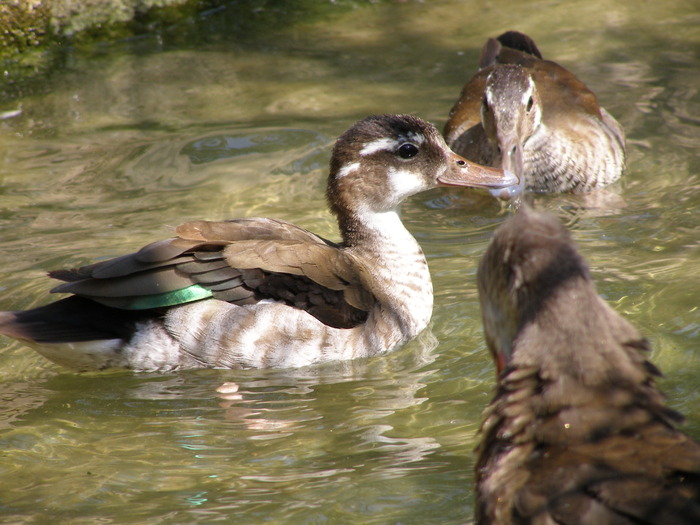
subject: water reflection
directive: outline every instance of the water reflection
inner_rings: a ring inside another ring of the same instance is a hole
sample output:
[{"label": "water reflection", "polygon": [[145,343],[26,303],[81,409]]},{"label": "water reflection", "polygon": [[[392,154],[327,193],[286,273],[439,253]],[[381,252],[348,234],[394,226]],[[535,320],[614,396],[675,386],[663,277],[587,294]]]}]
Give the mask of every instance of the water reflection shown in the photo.
[{"label": "water reflection", "polygon": [[[435,359],[435,339],[427,334],[395,356],[285,373],[276,371],[203,371],[170,375],[94,374],[53,376],[44,383],[38,397],[30,401],[12,393],[11,424],[0,440],[4,452],[19,459],[12,470],[30,478],[45,468],[46,457],[63,470],[67,489],[14,486],[30,492],[33,503],[51,508],[59,501],[81,513],[90,507],[85,502],[105,491],[130,499],[142,491],[180,493],[183,501],[191,505],[235,499],[237,508],[273,504],[280,492],[300,494],[347,488],[351,473],[376,481],[405,476],[407,469],[425,469],[420,463],[441,445],[433,438],[396,436],[393,420],[427,400],[419,394],[433,370],[428,370]],[[20,509],[30,503],[26,492],[19,492],[12,497],[13,505]],[[228,384],[227,392],[214,393],[217,384]],[[54,438],[47,440],[42,429],[53,428]],[[100,430],[104,421],[109,421],[109,429]],[[100,434],[98,442],[90,438]]]},{"label": "water reflection", "polygon": [[195,140],[187,144],[182,148],[181,153],[188,156],[193,165],[211,162],[221,159],[228,159],[243,155],[258,154],[262,155],[283,150],[288,155],[290,150],[301,149],[307,149],[327,143],[324,137],[309,130],[273,129],[266,129],[254,134],[246,134],[230,135],[226,134],[211,136]]}]

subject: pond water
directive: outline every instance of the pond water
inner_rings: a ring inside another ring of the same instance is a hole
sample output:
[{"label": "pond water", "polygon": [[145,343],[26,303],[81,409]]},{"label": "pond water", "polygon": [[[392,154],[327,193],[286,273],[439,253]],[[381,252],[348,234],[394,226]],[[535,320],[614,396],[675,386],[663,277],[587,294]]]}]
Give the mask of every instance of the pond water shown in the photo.
[{"label": "pond water", "polygon": [[[544,54],[574,71],[622,123],[628,135],[628,169],[619,185],[596,201],[569,196],[539,197],[536,205],[557,212],[572,229],[603,296],[650,339],[670,405],[687,415],[686,431],[700,439],[700,308],[700,155],[700,13],[695,1],[659,2],[493,2],[327,2],[306,11],[293,2],[285,9],[245,9],[236,3],[156,35],[62,52],[60,66],[44,81],[0,101],[0,110],[19,113],[0,122],[0,310],[42,305],[52,284],[44,272],[121,254],[168,235],[171,227],[188,220],[259,216],[281,217],[332,239],[339,238],[323,197],[331,142],[353,122],[371,113],[410,112],[442,126],[486,39],[510,28],[530,33]],[[433,274],[436,300],[432,326],[415,341],[390,356],[299,371],[200,371],[163,374],[104,373],[77,374],[56,366],[16,341],[0,340],[0,521],[10,523],[465,523],[473,512],[473,453],[482,411],[492,393],[495,373],[483,341],[474,272],[492,232],[507,214],[499,204],[477,192],[437,190],[411,199],[403,208],[404,221],[423,246]],[[216,391],[223,383],[236,383],[237,391],[226,394]]]}]

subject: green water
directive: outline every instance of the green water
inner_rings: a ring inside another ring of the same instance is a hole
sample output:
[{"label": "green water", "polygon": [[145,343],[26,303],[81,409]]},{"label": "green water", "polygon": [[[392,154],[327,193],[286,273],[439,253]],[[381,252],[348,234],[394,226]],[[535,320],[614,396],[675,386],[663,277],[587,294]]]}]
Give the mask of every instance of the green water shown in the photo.
[{"label": "green water", "polygon": [[[61,66],[45,79],[0,101],[0,111],[22,110],[20,115],[0,121],[0,309],[26,308],[46,302],[51,283],[44,272],[125,253],[164,236],[184,220],[268,215],[289,220],[329,238],[338,238],[323,197],[330,144],[353,121],[376,112],[409,112],[442,126],[487,37],[515,28],[533,36],[544,54],[575,71],[597,93],[604,106],[621,121],[628,134],[628,169],[618,188],[596,202],[568,196],[539,197],[538,206],[556,211],[569,225],[592,268],[600,293],[651,340],[670,404],[688,416],[686,430],[700,439],[699,347],[700,337],[700,174],[700,10],[693,1],[622,2],[443,2],[329,3],[308,16],[277,11],[249,26],[239,20],[238,3],[157,35],[63,52]],[[500,206],[476,193],[441,190],[415,197],[403,207],[403,219],[425,249],[434,278],[436,302],[432,326],[417,340],[390,356],[303,371],[200,371],[158,375],[125,373],[75,374],[50,363],[17,342],[0,341],[0,523],[463,523],[471,519],[473,453],[482,410],[490,398],[495,374],[482,339],[474,271],[494,228],[506,217]],[[235,383],[230,394],[216,392],[223,383]]]}]

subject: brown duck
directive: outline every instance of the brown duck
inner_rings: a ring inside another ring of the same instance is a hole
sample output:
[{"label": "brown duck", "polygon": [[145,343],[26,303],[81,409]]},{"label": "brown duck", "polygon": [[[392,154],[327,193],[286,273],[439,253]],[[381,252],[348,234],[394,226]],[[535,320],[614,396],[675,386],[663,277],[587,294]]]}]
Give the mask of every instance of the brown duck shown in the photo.
[{"label": "brown duck", "polygon": [[555,218],[523,208],[498,229],[479,267],[478,282],[486,342],[495,360],[499,375],[497,393],[485,413],[476,468],[476,521],[480,524],[577,524],[582,525],[641,524],[700,524],[700,444],[675,428],[683,417],[664,405],[664,398],[654,383],[660,372],[647,358],[648,344],[638,331],[598,296],[587,266],[564,227]]},{"label": "brown duck", "polygon": [[473,165],[450,151],[433,125],[409,115],[380,115],[357,122],[337,140],[332,154],[327,192],[330,209],[337,216],[343,243],[334,243],[287,222],[262,217],[219,222],[194,221],[178,226],[175,237],[150,244],[135,253],[74,270],[51,272],[51,276],[66,282],[51,291],[73,295],[30,311],[0,312],[0,333],[28,341],[48,359],[78,370],[125,368],[137,370],[165,370],[195,368],[299,367],[329,361],[371,356],[387,352],[415,337],[430,322],[433,301],[432,284],[423,251],[399,219],[399,206],[407,197],[440,185],[495,187],[517,183],[499,170]]},{"label": "brown duck", "polygon": [[[489,39],[482,50],[478,71],[464,87],[460,97],[451,110],[443,132],[447,143],[457,153],[473,161],[515,172],[527,190],[535,192],[585,192],[617,181],[625,166],[625,141],[623,128],[599,103],[595,95],[569,71],[552,61],[544,60],[533,40],[521,33],[509,31],[494,39]],[[520,190],[517,186],[506,191],[492,191],[496,195],[507,197]]]}]

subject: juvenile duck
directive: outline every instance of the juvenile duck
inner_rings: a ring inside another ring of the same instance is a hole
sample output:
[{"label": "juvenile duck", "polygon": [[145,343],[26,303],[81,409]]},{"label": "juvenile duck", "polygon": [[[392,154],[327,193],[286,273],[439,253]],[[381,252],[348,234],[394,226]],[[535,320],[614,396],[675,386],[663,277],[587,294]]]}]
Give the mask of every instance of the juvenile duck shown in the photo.
[{"label": "juvenile duck", "polygon": [[[527,190],[535,192],[585,192],[617,181],[625,166],[625,141],[623,127],[599,104],[595,95],[570,72],[554,62],[543,59],[534,41],[524,34],[510,31],[494,39],[489,39],[483,48],[477,73],[464,87],[460,97],[451,110],[443,132],[447,143],[455,152],[473,161],[513,171],[520,179]],[[517,185],[507,192],[491,191],[495,195],[506,197],[521,190]]]},{"label": "juvenile duck", "polygon": [[660,371],[647,359],[648,344],[638,331],[598,296],[585,261],[577,251],[566,229],[554,218],[523,207],[497,231],[478,269],[478,284],[486,342],[496,362],[499,378],[495,397],[485,412],[476,468],[476,521],[480,524],[563,524],[596,525],[627,524],[700,524],[700,445],[675,427],[684,418],[664,405],[664,399],[654,382]]},{"label": "juvenile duck", "polygon": [[73,270],[50,272],[51,276],[65,282],[51,291],[74,295],[28,311],[0,312],[0,333],[31,342],[42,355],[55,362],[79,370],[122,368],[138,370],[165,370],[199,368],[299,367],[331,360],[343,360],[385,353],[412,339],[425,328],[431,316],[433,300],[431,277],[421,248],[399,220],[398,209],[405,198],[440,185],[497,187],[515,184],[517,179],[498,170],[475,165],[452,153],[435,127],[413,116],[372,116],[355,124],[337,140],[331,158],[327,192],[330,208],[337,218],[343,240],[339,245],[284,221],[264,218],[241,219],[224,222],[191,221],[176,228],[176,237],[150,244],[135,253]]}]

